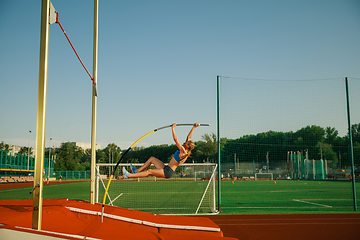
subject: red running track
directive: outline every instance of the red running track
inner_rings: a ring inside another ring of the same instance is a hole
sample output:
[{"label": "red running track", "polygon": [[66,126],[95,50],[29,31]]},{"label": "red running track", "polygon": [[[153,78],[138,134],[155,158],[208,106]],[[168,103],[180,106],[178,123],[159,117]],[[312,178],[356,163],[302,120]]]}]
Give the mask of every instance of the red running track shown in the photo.
[{"label": "red running track", "polygon": [[[278,240],[338,240],[360,240],[360,213],[354,213],[352,214],[304,214],[274,215],[219,215],[208,217],[220,227],[225,237],[231,237],[240,239],[255,240],[273,239]],[[0,184],[0,189],[19,187],[28,187],[33,185],[33,183],[18,183],[16,184]],[[57,181],[55,182],[50,182],[50,184],[62,184]],[[61,183],[69,183],[67,180]]]},{"label": "red running track", "polygon": [[262,240],[266,239],[283,240],[354,240],[360,240],[360,214],[356,213],[351,214],[304,214],[274,215],[220,215],[208,217],[221,228],[224,234],[224,237],[232,237],[240,239],[253,240]]}]

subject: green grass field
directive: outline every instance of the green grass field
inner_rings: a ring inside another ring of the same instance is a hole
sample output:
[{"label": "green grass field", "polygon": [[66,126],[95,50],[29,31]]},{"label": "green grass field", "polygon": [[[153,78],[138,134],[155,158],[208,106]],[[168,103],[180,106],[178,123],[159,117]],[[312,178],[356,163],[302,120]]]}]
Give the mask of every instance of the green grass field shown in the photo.
[{"label": "green grass field", "polygon": [[[110,199],[111,197],[114,205],[137,210],[155,213],[178,214],[193,214],[195,213],[209,181],[129,181],[112,181],[109,190]],[[208,212],[210,213],[209,201],[211,196],[206,194],[202,206],[199,211],[203,213]],[[99,200],[102,203],[104,192],[104,188],[101,188]],[[109,199],[105,202],[109,204]]]},{"label": "green grass field", "polygon": [[[342,212],[353,212],[352,187],[350,182],[313,181],[288,181],[277,181],[275,185],[273,181],[238,181],[233,184],[230,182],[224,182],[222,185],[222,212],[229,214],[249,214],[300,213],[319,213]],[[360,187],[357,187],[357,196],[360,192]],[[360,203],[357,200],[357,205]]]},{"label": "green grass field", "polygon": [[[75,182],[75,183],[48,185],[44,184],[43,193],[43,199],[58,199],[62,198],[75,199],[89,200],[90,194],[90,182]],[[32,191],[32,187],[25,187],[23,188],[0,189],[0,199],[32,199],[32,194],[29,193]]]},{"label": "green grass field", "polygon": [[[306,213],[331,213],[354,212],[353,207],[351,186],[351,182],[309,181],[278,181],[275,185],[273,181],[235,181],[233,185],[231,181],[223,181],[221,184],[222,195],[221,210],[222,214],[277,214]],[[109,190],[109,194],[113,200],[119,196],[112,204],[122,207],[155,213],[180,213],[195,212],[207,183],[200,181],[113,181]],[[54,185],[44,185],[44,199],[64,198],[89,200],[90,190],[89,182],[78,182],[73,183]],[[0,190],[0,199],[23,199],[32,198],[30,192],[33,188],[17,188]],[[104,191],[101,191],[99,195],[99,202],[102,202]],[[357,196],[359,196],[359,192],[360,187],[357,187]]]}]

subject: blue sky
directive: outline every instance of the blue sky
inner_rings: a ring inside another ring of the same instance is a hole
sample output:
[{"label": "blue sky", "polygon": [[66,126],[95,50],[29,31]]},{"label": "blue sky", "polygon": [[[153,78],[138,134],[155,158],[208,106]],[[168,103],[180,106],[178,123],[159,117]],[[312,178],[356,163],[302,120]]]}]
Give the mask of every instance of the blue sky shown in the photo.
[{"label": "blue sky", "polygon": [[[341,78],[313,79],[302,80],[260,79],[244,79],[225,77],[221,77],[220,92],[220,136],[232,139],[240,138],[238,136],[248,135],[271,131],[285,132],[296,131],[307,126],[316,125],[324,128],[329,127],[334,128],[338,131],[338,135],[342,137],[347,135],[348,129],[347,106],[346,98],[345,79]],[[349,102],[351,117],[351,124],[360,123],[360,78],[348,78]]]},{"label": "blue sky", "polygon": [[[153,129],[173,123],[211,123],[210,127],[197,128],[193,138],[197,142],[204,133],[216,133],[216,75],[255,79],[319,79],[352,77],[360,78],[360,1],[355,0],[247,1],[240,0],[234,1],[201,1],[111,1],[99,0],[99,35],[97,133],[97,141],[103,149],[108,143],[115,143],[124,150],[140,137]],[[35,146],[40,34],[41,0],[21,1],[1,0],[0,5],[0,49],[1,95],[0,140],[10,144],[28,146],[29,130],[31,130],[30,145]],[[91,81],[77,59],[58,25],[53,23],[50,28],[49,64],[47,106],[46,146],[50,145],[49,140],[51,136],[56,146],[65,141],[91,142]],[[52,0],[53,5],[59,14],[59,19],[87,68],[92,74],[93,14],[93,1],[74,1]],[[171,130],[167,129],[151,135],[137,145],[172,144]],[[178,127],[177,132],[180,139],[185,139],[189,129],[185,127]]]}]

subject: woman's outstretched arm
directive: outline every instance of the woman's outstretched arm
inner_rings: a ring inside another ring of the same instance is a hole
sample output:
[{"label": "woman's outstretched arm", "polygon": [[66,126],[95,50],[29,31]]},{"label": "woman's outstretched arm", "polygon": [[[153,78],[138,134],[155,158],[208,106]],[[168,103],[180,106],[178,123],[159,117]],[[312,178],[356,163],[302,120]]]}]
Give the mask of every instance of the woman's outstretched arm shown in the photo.
[{"label": "woman's outstretched arm", "polygon": [[172,124],[172,133],[173,139],[176,145],[180,151],[185,152],[185,149],[184,148],[179,141],[175,132],[175,128],[176,124],[174,124],[176,123]]},{"label": "woman's outstretched arm", "polygon": [[196,128],[200,126],[200,124],[199,123],[195,123],[189,133],[186,140],[187,141],[191,139],[194,131],[195,129]]}]

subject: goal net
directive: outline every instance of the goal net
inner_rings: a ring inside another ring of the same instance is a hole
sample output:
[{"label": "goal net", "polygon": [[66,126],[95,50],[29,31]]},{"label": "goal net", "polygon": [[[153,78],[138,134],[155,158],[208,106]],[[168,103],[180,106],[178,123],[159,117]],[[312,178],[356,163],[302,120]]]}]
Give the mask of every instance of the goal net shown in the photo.
[{"label": "goal net", "polygon": [[[351,177],[349,163],[349,124],[352,131],[353,143],[357,145],[359,141],[360,110],[359,106],[360,98],[360,79],[352,78],[345,82],[342,78],[298,80],[292,79],[253,79],[225,77],[217,76],[217,97],[218,139],[220,143],[218,147],[221,176],[228,179],[285,180],[323,180],[338,179],[344,180]],[[295,206],[291,203],[285,206],[280,204],[285,198],[294,199],[294,191],[289,191],[276,195],[271,191],[264,191],[264,186],[280,187],[268,181],[247,181],[241,183],[243,188],[247,186],[252,192],[251,196],[259,196],[259,203],[245,191],[238,194],[236,200],[244,206],[249,206],[248,211],[262,211],[258,204],[266,199],[266,206],[270,209],[291,208]],[[350,183],[346,189],[339,188],[334,185],[327,189],[329,194],[325,197],[324,191],[311,191],[311,200],[308,193],[300,191],[297,199],[306,199],[307,207],[322,206],[335,206],[345,210],[353,199],[351,194],[344,194],[340,197],[336,194],[339,189],[355,193]],[[235,196],[233,188],[229,188],[223,181],[220,196]],[[222,209],[235,209],[240,207],[228,201],[224,201],[220,203]],[[358,151],[354,151],[354,159],[358,159]],[[314,205],[320,198],[322,205]],[[296,204],[295,208],[301,208],[306,206]],[[347,114],[351,112],[351,122]],[[340,199],[347,200],[340,203]],[[348,81],[348,90],[345,88]]]},{"label": "goal net", "polygon": [[[130,172],[130,164],[120,164],[116,171],[110,184],[106,198],[106,204],[141,211],[159,214],[174,214],[185,215],[208,214],[217,214],[216,203],[216,189],[215,178],[217,170],[217,165],[209,163],[195,164],[187,164],[185,163],[177,168],[173,177],[169,179],[158,178],[150,176],[145,178],[119,179],[119,176],[122,175],[121,170],[123,166]],[[116,164],[106,164],[102,163],[97,165],[96,190],[96,201],[101,204],[109,178]],[[132,164],[137,168],[143,164]]]},{"label": "goal net", "polygon": [[255,173],[255,180],[273,180],[273,173]]}]

